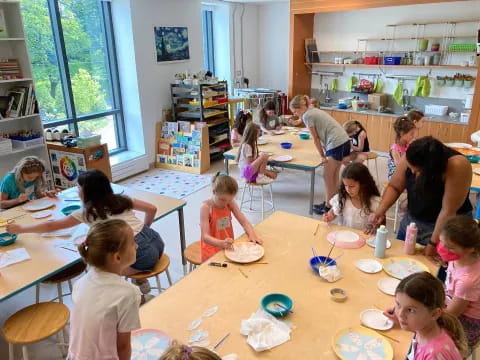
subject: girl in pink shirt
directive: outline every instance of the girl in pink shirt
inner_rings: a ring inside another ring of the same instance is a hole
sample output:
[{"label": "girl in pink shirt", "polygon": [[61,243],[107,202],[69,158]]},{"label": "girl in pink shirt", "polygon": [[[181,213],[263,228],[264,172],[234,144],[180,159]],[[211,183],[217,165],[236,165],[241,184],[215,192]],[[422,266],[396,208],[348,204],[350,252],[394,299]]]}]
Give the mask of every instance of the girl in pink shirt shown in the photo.
[{"label": "girl in pink shirt", "polygon": [[446,283],[447,303],[447,307],[446,311],[453,315],[458,317],[464,328],[468,341],[469,346],[473,347],[480,339],[480,229],[478,223],[474,220],[465,216],[456,216],[447,220],[442,229],[440,235],[440,241],[437,247],[437,251],[444,261],[448,263]]},{"label": "girl in pink shirt", "polygon": [[444,311],[445,305],[445,299],[443,286],[441,282],[428,272],[420,272],[411,275],[403,279],[396,288],[395,297],[395,308],[386,310],[384,314],[399,324],[403,330],[411,331],[415,333],[414,337],[405,360],[461,360],[467,351],[467,345],[463,329],[458,319]]},{"label": "girl in pink shirt", "polygon": [[414,140],[416,128],[414,122],[405,116],[402,116],[397,118],[393,124],[393,128],[395,133],[395,141],[392,145],[390,151],[390,156],[388,162],[388,180],[390,180],[394,173],[397,165],[405,154],[407,150],[410,143]]}]

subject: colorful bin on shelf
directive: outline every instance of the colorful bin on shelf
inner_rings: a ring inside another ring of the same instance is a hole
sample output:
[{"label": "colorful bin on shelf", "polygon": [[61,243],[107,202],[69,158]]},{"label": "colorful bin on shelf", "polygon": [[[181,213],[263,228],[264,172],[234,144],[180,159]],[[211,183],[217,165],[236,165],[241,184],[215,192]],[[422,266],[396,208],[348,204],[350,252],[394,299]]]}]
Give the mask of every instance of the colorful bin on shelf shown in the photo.
[{"label": "colorful bin on shelf", "polygon": [[448,46],[448,50],[452,52],[472,52],[476,51],[476,44],[473,43],[469,44],[464,44],[456,43],[454,44],[449,44]]},{"label": "colorful bin on shelf", "polygon": [[401,61],[402,58],[399,56],[395,56],[391,57],[385,57],[384,60],[384,65],[400,65]]}]

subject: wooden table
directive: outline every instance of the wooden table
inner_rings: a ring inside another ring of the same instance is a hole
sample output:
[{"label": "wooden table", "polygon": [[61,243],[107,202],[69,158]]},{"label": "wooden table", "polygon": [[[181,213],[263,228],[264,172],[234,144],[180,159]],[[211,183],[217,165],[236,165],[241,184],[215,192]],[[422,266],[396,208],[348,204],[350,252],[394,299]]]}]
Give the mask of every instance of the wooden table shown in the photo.
[{"label": "wooden table", "polygon": [[[311,246],[315,246],[320,255],[326,255],[331,246],[326,239],[327,233],[340,228],[313,219],[283,212],[277,212],[255,227],[257,233],[264,241],[265,255],[261,261],[269,264],[238,265],[230,263],[226,269],[203,264],[181,281],[141,308],[140,313],[142,327],[161,329],[177,340],[187,343],[190,333],[186,327],[213,305],[219,305],[218,313],[210,318],[204,318],[200,328],[209,331],[209,341],[212,346],[227,333],[232,333],[219,348],[221,355],[236,353],[240,359],[260,358],[265,359],[335,359],[330,345],[332,337],[339,330],[360,324],[359,317],[361,311],[378,305],[382,307],[393,306],[394,298],[381,292],[376,285],[379,278],[388,276],[383,272],[372,274],[363,273],[354,266],[355,260],[362,258],[374,258],[373,249],[367,245],[359,249],[333,249],[332,257],[345,253],[338,262],[344,278],[334,283],[323,282],[310,268],[308,260],[312,257]],[[269,351],[257,353],[246,343],[246,337],[239,333],[241,322],[259,309],[261,297],[272,292],[285,293],[293,299],[293,313],[287,317],[295,326],[291,334],[291,340]],[[412,334],[397,328],[386,332],[389,336],[399,339],[399,343],[390,341],[395,353],[395,359],[403,360],[408,349]],[[349,297],[345,303],[337,303],[330,300],[329,290],[338,287],[345,289]],[[403,241],[391,240],[393,244],[387,251],[387,258],[393,256],[403,256]],[[427,265],[434,274],[435,267],[422,255],[413,256]],[[213,257],[211,261],[224,261],[224,255],[222,251]],[[317,235],[312,235],[319,223]],[[244,234],[239,240],[247,240]],[[248,278],[241,274],[240,267]]]},{"label": "wooden table", "polygon": [[[315,172],[317,168],[321,166],[320,157],[312,139],[304,140],[300,139],[296,132],[287,131],[282,135],[277,135],[271,136],[263,134],[262,139],[268,139],[270,142],[264,145],[259,146],[259,151],[264,152],[269,152],[273,153],[272,157],[283,155],[290,155],[294,158],[288,162],[281,162],[270,160],[269,164],[279,167],[306,171],[310,173],[310,192],[309,215],[313,214],[314,193],[315,179]],[[224,153],[225,171],[228,175],[229,160],[235,159],[238,152],[238,148],[233,149]],[[288,150],[281,148],[280,143],[289,141],[293,144],[292,148]]]},{"label": "wooden table", "polygon": [[[38,234],[19,234],[17,241],[11,246],[0,248],[1,251],[24,247],[32,259],[0,269],[0,302],[5,300],[65,269],[80,260],[79,254],[74,251],[54,246],[61,240],[68,240],[68,237],[56,238],[48,237],[42,237]],[[178,211],[182,254],[182,262],[184,266],[184,272],[186,272],[186,260],[183,255],[185,247],[185,238],[183,208],[186,204],[185,201],[112,184],[116,193],[123,192],[129,196],[152,203],[158,208],[154,221],[161,219],[174,211]],[[55,200],[54,215],[48,218],[36,220],[31,217],[29,212],[23,210],[22,205],[12,208],[0,213],[1,218],[9,218],[26,213],[27,215],[15,220],[18,224],[28,224],[37,223],[53,217],[61,217],[61,209],[66,206],[78,203],[70,201],[64,201],[64,195],[76,191],[76,188],[70,188],[61,193]],[[0,232],[5,230],[1,227]],[[139,217],[144,216],[139,213]]]}]

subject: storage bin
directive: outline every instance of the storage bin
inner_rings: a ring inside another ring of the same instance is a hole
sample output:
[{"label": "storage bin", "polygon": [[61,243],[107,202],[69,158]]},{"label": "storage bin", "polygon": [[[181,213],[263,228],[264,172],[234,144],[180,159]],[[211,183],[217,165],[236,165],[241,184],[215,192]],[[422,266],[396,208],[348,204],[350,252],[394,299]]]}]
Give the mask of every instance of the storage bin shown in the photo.
[{"label": "storage bin", "polygon": [[448,106],[436,105],[425,105],[425,112],[426,114],[442,116],[446,115],[448,111]]},{"label": "storage bin", "polygon": [[448,46],[448,50],[452,52],[472,52],[476,51],[476,44],[473,43],[469,44],[463,44],[457,43],[455,44],[449,44]]},{"label": "storage bin", "polygon": [[377,65],[379,60],[379,57],[377,56],[366,56],[364,59],[364,64],[371,65]]},{"label": "storage bin", "polygon": [[11,139],[13,149],[18,150],[23,149],[27,149],[44,143],[43,136],[38,138],[27,140],[19,140]]},{"label": "storage bin", "polygon": [[396,56],[392,57],[385,57],[384,60],[384,65],[400,65],[401,61],[402,58],[399,56]]}]

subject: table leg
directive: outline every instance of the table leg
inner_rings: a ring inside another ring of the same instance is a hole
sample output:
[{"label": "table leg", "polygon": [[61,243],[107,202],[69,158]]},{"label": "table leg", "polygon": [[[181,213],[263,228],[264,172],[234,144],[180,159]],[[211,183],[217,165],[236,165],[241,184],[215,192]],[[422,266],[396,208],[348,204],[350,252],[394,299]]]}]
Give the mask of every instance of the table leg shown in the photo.
[{"label": "table leg", "polygon": [[311,175],[310,194],[310,200],[309,211],[309,215],[313,215],[313,210],[314,196],[315,178],[315,169],[311,170]]},{"label": "table leg", "polygon": [[225,157],[224,160],[224,170],[225,174],[227,174],[228,176],[229,172],[229,159]]},{"label": "table leg", "polygon": [[188,274],[187,273],[187,262],[184,253],[186,247],[185,236],[184,216],[183,212],[183,208],[178,209],[179,224],[180,236],[181,254],[183,269],[184,275]]}]

